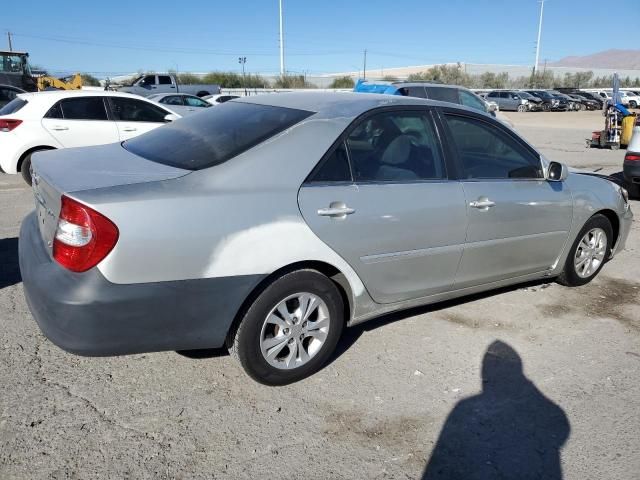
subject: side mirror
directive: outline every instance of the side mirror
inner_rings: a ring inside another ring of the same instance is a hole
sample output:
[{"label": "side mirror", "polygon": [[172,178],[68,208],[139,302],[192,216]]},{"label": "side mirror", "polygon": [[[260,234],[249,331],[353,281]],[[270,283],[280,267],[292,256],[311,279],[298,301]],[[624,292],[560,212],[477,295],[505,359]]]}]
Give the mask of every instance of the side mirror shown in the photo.
[{"label": "side mirror", "polygon": [[553,181],[558,182],[566,180],[568,173],[568,168],[564,164],[557,162],[551,162],[548,167],[547,172],[547,181]]},{"label": "side mirror", "polygon": [[168,114],[164,117],[164,121],[168,123],[168,122],[172,122],[181,118],[174,114]]}]

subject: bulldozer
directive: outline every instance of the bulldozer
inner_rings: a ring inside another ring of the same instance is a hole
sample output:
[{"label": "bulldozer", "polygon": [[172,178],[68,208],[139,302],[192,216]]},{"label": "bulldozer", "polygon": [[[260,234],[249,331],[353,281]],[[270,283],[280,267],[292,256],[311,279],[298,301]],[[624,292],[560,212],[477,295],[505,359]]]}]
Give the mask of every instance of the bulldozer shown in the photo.
[{"label": "bulldozer", "polygon": [[0,84],[11,85],[22,89],[26,91],[38,91],[55,89],[70,90],[82,89],[83,80],[80,74],[76,74],[69,77],[59,78],[50,76],[45,72],[40,73],[32,72],[28,59],[30,55],[26,52],[4,51],[0,51]]}]

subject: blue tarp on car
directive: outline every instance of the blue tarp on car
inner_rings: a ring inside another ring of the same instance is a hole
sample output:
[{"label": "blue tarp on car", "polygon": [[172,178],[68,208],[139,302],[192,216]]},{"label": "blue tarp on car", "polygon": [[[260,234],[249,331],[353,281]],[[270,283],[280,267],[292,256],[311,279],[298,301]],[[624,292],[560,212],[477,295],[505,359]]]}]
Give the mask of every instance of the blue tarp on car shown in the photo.
[{"label": "blue tarp on car", "polygon": [[374,93],[396,95],[401,95],[397,87],[387,82],[369,82],[360,78],[353,89],[354,92],[363,93]]}]

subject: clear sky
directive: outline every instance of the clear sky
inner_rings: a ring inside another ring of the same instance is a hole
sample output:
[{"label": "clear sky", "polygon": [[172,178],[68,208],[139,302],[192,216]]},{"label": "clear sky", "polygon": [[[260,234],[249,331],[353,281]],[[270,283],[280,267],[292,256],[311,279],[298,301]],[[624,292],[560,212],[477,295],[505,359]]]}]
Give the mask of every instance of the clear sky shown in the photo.
[{"label": "clear sky", "polygon": [[[24,1],[6,0],[0,10],[1,48],[7,48],[6,31],[14,32],[14,49],[29,51],[32,64],[59,72],[87,71],[102,76],[146,70],[169,70],[204,72],[214,70],[239,70],[238,55],[247,56],[247,71],[266,73],[279,71],[278,0],[217,1],[213,0],[136,0]],[[490,63],[528,65],[533,63],[540,4],[537,0],[409,0],[323,1],[284,0],[285,62],[287,71],[314,74],[362,69],[364,48],[368,49],[368,67],[372,69],[449,62]],[[607,3],[600,0],[545,0],[540,59],[556,60],[568,55],[584,55],[611,48],[638,48],[637,35],[616,34],[605,26]],[[623,31],[628,28],[633,34],[640,19],[640,0],[615,0],[613,8],[620,16]]]}]

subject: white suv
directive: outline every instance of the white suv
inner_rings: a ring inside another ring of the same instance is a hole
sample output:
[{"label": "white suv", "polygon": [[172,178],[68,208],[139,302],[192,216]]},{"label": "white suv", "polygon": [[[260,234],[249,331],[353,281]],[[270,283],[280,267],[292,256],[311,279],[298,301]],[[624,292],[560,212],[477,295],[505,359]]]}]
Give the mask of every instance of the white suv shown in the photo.
[{"label": "white suv", "polygon": [[7,174],[16,174],[20,172],[27,183],[31,183],[30,169],[31,155],[37,151],[44,150],[105,144],[123,141],[151,130],[180,117],[178,114],[136,95],[115,92],[99,91],[79,91],[52,91],[20,94],[0,110],[0,169]]}]

